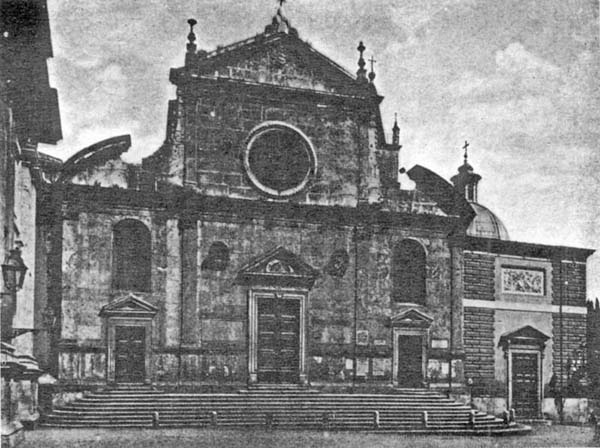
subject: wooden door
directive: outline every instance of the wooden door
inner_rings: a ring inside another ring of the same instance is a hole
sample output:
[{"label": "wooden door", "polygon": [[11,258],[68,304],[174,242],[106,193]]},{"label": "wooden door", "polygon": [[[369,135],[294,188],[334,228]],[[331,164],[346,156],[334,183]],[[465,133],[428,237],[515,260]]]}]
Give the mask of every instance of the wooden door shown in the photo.
[{"label": "wooden door", "polygon": [[273,383],[296,383],[299,379],[299,342],[300,300],[280,299],[268,297],[258,298],[257,305],[258,309],[258,344],[257,361],[258,381]]},{"label": "wooden door", "polygon": [[539,417],[539,378],[538,353],[512,353],[512,406],[515,410],[517,416],[535,418]]},{"label": "wooden door", "polygon": [[399,387],[420,388],[424,386],[423,381],[423,336],[417,335],[398,335],[398,383]]},{"label": "wooden door", "polygon": [[115,378],[116,382],[125,383],[140,383],[145,381],[145,328],[138,326],[115,326]]}]

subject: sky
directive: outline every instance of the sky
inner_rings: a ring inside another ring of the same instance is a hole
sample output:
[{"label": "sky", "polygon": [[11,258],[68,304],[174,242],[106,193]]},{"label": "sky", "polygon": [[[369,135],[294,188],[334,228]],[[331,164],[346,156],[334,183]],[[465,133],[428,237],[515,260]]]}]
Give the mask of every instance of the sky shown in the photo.
[{"label": "sky", "polygon": [[[352,72],[357,70],[357,44],[362,39],[367,49],[364,56],[375,58],[376,88],[385,97],[381,109],[385,128],[390,131],[397,112],[401,133],[400,165],[409,168],[418,163],[449,179],[462,161],[462,145],[469,140],[469,161],[483,178],[479,186],[479,201],[495,212],[506,225],[512,240],[600,249],[600,62],[597,0],[287,0],[283,11],[304,40]],[[197,18],[196,35],[199,48],[210,50],[263,32],[279,5],[273,0],[48,0],[54,55],[49,64],[51,84],[58,89],[64,139],[56,147],[46,146],[42,150],[63,159],[91,144],[116,135],[131,134],[133,142],[125,160],[136,163],[159,148],[165,136],[167,101],[176,95],[168,80],[169,68],[183,65],[188,18]],[[600,298],[600,253],[588,258],[588,298]]]}]

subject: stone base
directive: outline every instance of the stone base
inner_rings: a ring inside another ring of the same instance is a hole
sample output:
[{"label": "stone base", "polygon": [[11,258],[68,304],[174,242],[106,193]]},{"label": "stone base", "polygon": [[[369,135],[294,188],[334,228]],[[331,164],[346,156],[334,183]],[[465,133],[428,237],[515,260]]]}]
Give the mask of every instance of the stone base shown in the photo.
[{"label": "stone base", "polygon": [[1,429],[1,444],[3,448],[12,448],[17,446],[25,440],[24,430],[23,426],[18,422],[13,422],[6,424],[3,423]]}]

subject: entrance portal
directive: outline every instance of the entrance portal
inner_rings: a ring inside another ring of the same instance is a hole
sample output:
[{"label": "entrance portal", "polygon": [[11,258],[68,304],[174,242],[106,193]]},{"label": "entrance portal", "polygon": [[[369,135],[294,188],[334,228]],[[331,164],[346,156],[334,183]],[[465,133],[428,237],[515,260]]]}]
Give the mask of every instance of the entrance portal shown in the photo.
[{"label": "entrance portal", "polygon": [[397,341],[398,353],[398,374],[397,372],[398,383],[399,387],[418,388],[423,387],[423,382],[424,378],[423,371],[423,336],[419,335],[406,335],[400,334]]},{"label": "entrance portal", "polygon": [[250,385],[258,382],[273,383],[298,383],[304,385],[308,383],[306,368],[306,319],[308,294],[318,274],[316,270],[301,260],[298,256],[282,247],[278,247],[244,266],[239,271],[236,283],[248,287],[248,381]]},{"label": "entrance portal", "polygon": [[130,294],[111,302],[103,307],[99,314],[104,320],[106,347],[106,379],[109,384],[116,382],[121,383],[150,383],[152,378],[152,320],[158,310],[155,306],[136,296]]},{"label": "entrance portal", "polygon": [[541,404],[543,400],[543,390],[542,383],[543,373],[542,369],[545,343],[551,338],[530,325],[505,334],[500,337],[499,346],[503,348],[507,362],[508,396],[508,405],[516,410],[517,416],[532,418],[539,418],[541,414]]},{"label": "entrance portal", "polygon": [[518,353],[512,352],[512,384],[513,406],[520,416],[534,418],[539,415],[539,397],[538,392],[539,388],[538,367],[538,353]]},{"label": "entrance portal", "polygon": [[145,342],[146,336],[144,327],[136,326],[115,326],[115,381],[121,383],[142,383],[145,379]]},{"label": "entrance portal", "polygon": [[427,380],[425,373],[427,364],[427,352],[429,337],[429,331],[433,318],[422,311],[414,308],[408,308],[391,318],[393,349],[393,384],[398,387],[415,388],[421,388],[426,386]]},{"label": "entrance portal", "polygon": [[288,299],[279,299],[272,297],[261,297],[257,299],[258,317],[258,339],[257,370],[259,382],[291,383],[298,382],[299,368],[299,342],[300,300]]}]

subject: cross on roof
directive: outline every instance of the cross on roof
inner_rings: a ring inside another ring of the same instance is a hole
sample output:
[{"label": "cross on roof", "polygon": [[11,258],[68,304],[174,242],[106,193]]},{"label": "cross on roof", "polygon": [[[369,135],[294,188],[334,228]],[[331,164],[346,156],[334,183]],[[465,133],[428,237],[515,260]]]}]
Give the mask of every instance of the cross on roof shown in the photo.
[{"label": "cross on roof", "polygon": [[369,61],[371,64],[371,72],[375,71],[374,70],[374,63],[378,62],[374,59],[374,56],[370,56],[372,57],[369,60]]},{"label": "cross on roof", "polygon": [[470,145],[467,140],[466,142],[466,139],[464,145],[462,149],[464,149],[464,159],[465,163],[467,162],[468,154],[468,148]]}]

